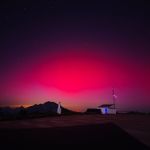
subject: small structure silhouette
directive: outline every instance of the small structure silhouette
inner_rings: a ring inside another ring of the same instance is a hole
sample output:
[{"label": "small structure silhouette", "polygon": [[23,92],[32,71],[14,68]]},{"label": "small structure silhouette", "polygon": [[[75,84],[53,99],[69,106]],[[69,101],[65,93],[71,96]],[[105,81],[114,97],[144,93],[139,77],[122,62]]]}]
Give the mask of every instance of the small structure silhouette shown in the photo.
[{"label": "small structure silhouette", "polygon": [[98,107],[101,111],[102,114],[116,114],[117,110],[116,109],[116,100],[117,96],[116,96],[114,88],[112,90],[112,94],[113,104],[104,104]]},{"label": "small structure silhouette", "polygon": [[104,104],[100,106],[99,105],[99,109],[100,109],[102,114],[116,114],[116,109],[114,105],[115,104]]}]

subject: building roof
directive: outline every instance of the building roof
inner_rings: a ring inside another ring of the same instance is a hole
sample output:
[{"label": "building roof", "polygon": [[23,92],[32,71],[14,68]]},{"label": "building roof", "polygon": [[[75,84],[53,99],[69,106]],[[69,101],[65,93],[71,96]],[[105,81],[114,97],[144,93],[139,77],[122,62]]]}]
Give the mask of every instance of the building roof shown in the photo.
[{"label": "building roof", "polygon": [[104,104],[100,106],[98,107],[110,107],[114,105],[115,104]]}]

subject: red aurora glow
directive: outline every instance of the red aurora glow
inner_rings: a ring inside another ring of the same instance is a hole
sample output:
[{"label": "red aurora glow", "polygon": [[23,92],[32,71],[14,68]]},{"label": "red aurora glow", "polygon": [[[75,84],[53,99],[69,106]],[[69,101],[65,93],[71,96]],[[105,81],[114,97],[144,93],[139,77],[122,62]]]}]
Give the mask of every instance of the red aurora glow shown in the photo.
[{"label": "red aurora glow", "polygon": [[[95,49],[94,51],[88,48],[83,48],[79,47],[79,48],[69,50],[67,48],[58,53],[58,51],[51,53],[46,52],[46,53],[40,56],[34,58],[24,65],[24,67],[20,68],[19,67],[13,72],[10,71],[11,76],[5,80],[5,83],[3,82],[6,88],[2,95],[7,96],[7,91],[9,91],[9,98],[16,99],[17,104],[19,103],[17,100],[20,99],[21,103],[27,104],[32,103],[37,103],[49,99],[60,100],[67,106],[76,110],[81,109],[85,104],[85,108],[88,107],[95,106],[103,102],[107,102],[111,101],[111,89],[114,85],[120,93],[120,105],[126,103],[134,103],[131,99],[123,100],[128,97],[128,99],[130,94],[125,95],[126,91],[131,92],[130,90],[134,88],[134,95],[136,95],[136,91],[139,87],[145,90],[150,89],[147,83],[147,79],[143,80],[144,69],[138,67],[137,63],[126,62],[125,58],[121,58],[104,53],[99,53],[99,51]],[[33,99],[30,102],[29,99]],[[128,106],[128,104],[125,105]]]}]

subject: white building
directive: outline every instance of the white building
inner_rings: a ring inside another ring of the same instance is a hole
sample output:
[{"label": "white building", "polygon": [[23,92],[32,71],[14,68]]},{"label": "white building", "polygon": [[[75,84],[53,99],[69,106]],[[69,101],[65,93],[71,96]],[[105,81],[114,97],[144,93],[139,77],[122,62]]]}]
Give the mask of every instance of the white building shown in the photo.
[{"label": "white building", "polygon": [[117,95],[115,93],[114,87],[112,90],[112,94],[113,104],[104,104],[98,107],[98,109],[100,109],[102,114],[116,114],[117,110],[116,109],[116,102],[115,104],[117,97]]},{"label": "white building", "polygon": [[116,114],[117,111],[114,104],[104,104],[98,107],[98,109],[100,109],[102,114]]}]

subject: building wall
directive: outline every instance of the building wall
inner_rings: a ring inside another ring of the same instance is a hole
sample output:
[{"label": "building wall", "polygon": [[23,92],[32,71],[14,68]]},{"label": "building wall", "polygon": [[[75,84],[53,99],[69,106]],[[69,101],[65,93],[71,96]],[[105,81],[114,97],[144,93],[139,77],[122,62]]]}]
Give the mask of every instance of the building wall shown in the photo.
[{"label": "building wall", "polygon": [[101,113],[104,114],[116,114],[116,109],[112,109],[105,107],[103,108],[99,108],[101,109]]}]

